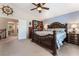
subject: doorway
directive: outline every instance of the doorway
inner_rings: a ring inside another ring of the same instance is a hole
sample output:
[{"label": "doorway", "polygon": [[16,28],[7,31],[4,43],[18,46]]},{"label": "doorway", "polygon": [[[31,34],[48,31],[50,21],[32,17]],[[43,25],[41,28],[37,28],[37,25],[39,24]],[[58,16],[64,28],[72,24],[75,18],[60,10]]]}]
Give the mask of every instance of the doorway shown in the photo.
[{"label": "doorway", "polygon": [[14,20],[8,20],[8,24],[7,28],[8,32],[8,36],[18,36],[18,21]]},{"label": "doorway", "polygon": [[[14,41],[12,40],[18,40],[18,20],[9,18],[0,18],[0,30],[1,30],[5,29],[5,32],[1,33],[0,34],[0,39],[1,37],[0,42],[1,44],[9,42],[13,41],[12,42]],[[6,37],[6,38],[3,37],[7,36]],[[6,33],[6,34],[5,35],[5,33]]]},{"label": "doorway", "polygon": [[[13,37],[14,39],[14,37],[18,38],[18,20],[9,18],[5,18],[1,17],[0,20],[0,30],[5,30],[3,29],[7,30],[4,32],[0,32],[0,40],[3,39],[10,38],[8,37]],[[2,38],[5,37],[6,36],[6,38]],[[6,35],[5,36],[5,34],[6,34]]]}]

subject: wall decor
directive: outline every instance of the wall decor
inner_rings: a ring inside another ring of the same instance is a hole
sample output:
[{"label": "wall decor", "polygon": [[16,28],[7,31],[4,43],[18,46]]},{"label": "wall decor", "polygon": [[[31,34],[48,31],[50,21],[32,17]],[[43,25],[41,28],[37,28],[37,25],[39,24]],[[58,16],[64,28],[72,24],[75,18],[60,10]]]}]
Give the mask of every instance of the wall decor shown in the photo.
[{"label": "wall decor", "polygon": [[14,14],[13,13],[13,9],[9,6],[3,6],[2,9],[3,13],[7,14],[8,15]]},{"label": "wall decor", "polygon": [[33,20],[34,25],[33,23],[34,29],[38,29],[39,23],[39,21],[35,20]]},{"label": "wall decor", "polygon": [[37,30],[42,31],[43,29],[43,22],[41,21],[36,20],[32,20],[32,26],[34,30]]}]

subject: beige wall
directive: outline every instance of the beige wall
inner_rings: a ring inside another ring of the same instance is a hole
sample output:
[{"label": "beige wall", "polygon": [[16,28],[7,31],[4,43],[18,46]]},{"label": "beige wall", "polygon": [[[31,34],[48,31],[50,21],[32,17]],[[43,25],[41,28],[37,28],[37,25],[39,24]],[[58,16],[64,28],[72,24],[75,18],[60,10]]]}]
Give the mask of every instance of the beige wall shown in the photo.
[{"label": "beige wall", "polygon": [[7,21],[3,20],[5,19],[0,19],[0,29],[5,29],[7,26]]}]

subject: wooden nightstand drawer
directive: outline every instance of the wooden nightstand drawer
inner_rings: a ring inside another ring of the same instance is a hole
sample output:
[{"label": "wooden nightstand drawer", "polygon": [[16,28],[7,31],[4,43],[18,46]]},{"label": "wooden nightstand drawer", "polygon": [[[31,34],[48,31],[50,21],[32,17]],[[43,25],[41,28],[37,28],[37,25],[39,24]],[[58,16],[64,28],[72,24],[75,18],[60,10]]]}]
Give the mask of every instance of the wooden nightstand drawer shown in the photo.
[{"label": "wooden nightstand drawer", "polygon": [[79,34],[75,34],[69,33],[68,36],[68,42],[70,43],[79,45]]}]

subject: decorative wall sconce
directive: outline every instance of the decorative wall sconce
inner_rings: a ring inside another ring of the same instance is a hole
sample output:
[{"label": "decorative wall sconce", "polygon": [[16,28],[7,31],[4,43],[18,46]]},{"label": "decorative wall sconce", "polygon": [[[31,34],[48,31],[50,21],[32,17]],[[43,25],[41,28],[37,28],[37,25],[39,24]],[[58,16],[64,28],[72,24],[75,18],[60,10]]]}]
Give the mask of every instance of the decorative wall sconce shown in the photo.
[{"label": "decorative wall sconce", "polygon": [[32,25],[30,21],[29,23],[29,27],[32,27]]},{"label": "decorative wall sconce", "polygon": [[13,14],[13,9],[9,6],[5,6],[3,5],[1,9],[3,13],[7,14],[5,15],[9,15]]},{"label": "decorative wall sconce", "polygon": [[48,28],[48,24],[45,24],[44,27],[45,30],[49,29]]}]

